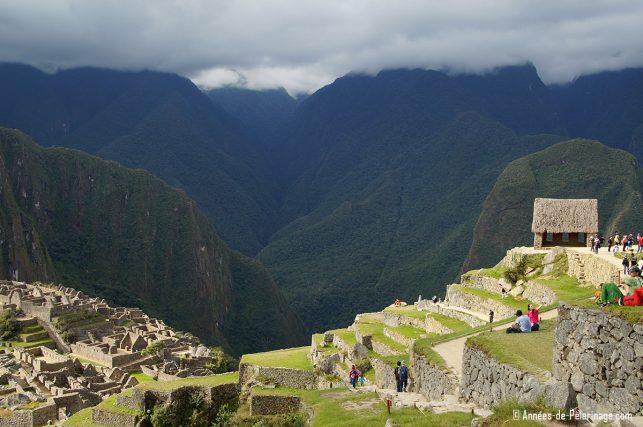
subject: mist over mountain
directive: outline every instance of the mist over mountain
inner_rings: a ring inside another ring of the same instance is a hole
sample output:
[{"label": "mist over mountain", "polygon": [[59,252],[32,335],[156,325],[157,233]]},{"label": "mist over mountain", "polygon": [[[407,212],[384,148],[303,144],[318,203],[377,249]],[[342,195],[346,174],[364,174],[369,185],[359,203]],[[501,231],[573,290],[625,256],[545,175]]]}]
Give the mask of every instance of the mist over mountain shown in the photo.
[{"label": "mist over mountain", "polygon": [[[283,90],[266,91],[226,88],[202,93],[189,81],[176,75],[149,72],[131,73],[92,69],[71,70],[48,75],[22,65],[4,65],[0,67],[0,93],[6,101],[0,109],[0,124],[20,128],[47,144],[73,147],[134,167],[145,168],[173,186],[181,188],[198,203],[223,240],[233,248],[255,257],[253,265],[265,264],[310,331],[348,323],[356,313],[376,309],[398,297],[409,300],[442,292],[444,286],[457,276],[468,253],[467,268],[487,263],[479,242],[490,237],[475,227],[497,179],[512,161],[573,137],[597,138],[612,147],[625,148],[638,157],[643,155],[642,71],[630,70],[585,76],[563,86],[545,86],[532,65],[501,68],[483,75],[454,75],[428,70],[388,70],[373,76],[347,74],[298,103]],[[501,232],[494,250],[503,251],[509,242]],[[246,274],[245,283],[261,280],[262,274]],[[561,178],[554,174],[548,178],[554,183]]]},{"label": "mist over mountain", "polygon": [[79,151],[59,148],[42,149],[19,131],[0,128],[0,273],[2,277],[29,281],[56,281],[104,298],[117,305],[137,306],[178,329],[191,332],[211,344],[218,344],[235,353],[299,344],[304,341],[303,326],[286,302],[265,268],[256,262],[228,248],[193,202],[184,193],[169,186],[145,171],[127,169],[115,163],[97,159]]}]

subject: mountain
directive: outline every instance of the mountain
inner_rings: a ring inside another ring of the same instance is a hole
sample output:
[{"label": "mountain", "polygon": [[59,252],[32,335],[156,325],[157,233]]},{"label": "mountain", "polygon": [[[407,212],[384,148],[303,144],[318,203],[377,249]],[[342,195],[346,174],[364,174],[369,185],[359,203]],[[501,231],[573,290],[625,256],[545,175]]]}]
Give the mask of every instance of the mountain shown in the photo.
[{"label": "mountain", "polygon": [[625,69],[627,70],[604,72],[580,77],[569,84],[551,86],[550,90],[555,101],[561,108],[568,131],[569,136],[597,139],[612,147],[625,149],[635,155],[639,160],[643,160],[643,69]]},{"label": "mountain", "polygon": [[0,106],[0,126],[13,127],[23,130],[45,146],[61,146],[79,149],[106,159],[114,160],[126,166],[146,169],[171,185],[185,190],[200,206],[226,242],[234,248],[251,255],[256,253],[265,245],[273,231],[274,216],[276,209],[276,190],[269,175],[273,172],[269,162],[234,119],[214,104],[190,81],[177,75],[145,71],[137,73],[88,68],[73,69],[46,74],[28,66],[12,64],[0,64],[0,94],[3,100]]},{"label": "mountain", "polygon": [[596,141],[578,139],[563,142],[516,160],[509,164],[498,178],[491,192],[486,199],[475,227],[470,250],[463,267],[465,271],[492,264],[510,248],[523,245],[533,246],[533,236],[531,229],[534,198],[598,198],[600,231],[607,236],[616,232],[636,232],[643,229],[643,173],[636,159],[625,151],[610,148]]},{"label": "mountain", "polygon": [[213,344],[217,343],[238,354],[250,351],[296,345],[304,341],[302,323],[287,304],[270,275],[259,263],[227,248],[192,200],[181,191],[172,188],[145,171],[127,169],[113,162],[101,160],[76,150],[57,148],[43,149],[17,130],[0,129],[0,227],[0,275],[28,281],[57,281],[108,300],[117,305],[136,305],[176,328],[189,331]]},{"label": "mountain", "polygon": [[291,97],[285,89],[255,90],[233,87],[224,87],[209,90],[205,92],[214,103],[238,121],[240,125],[248,134],[252,138],[265,144],[276,130],[280,128],[293,114],[299,102]]},{"label": "mountain", "polygon": [[[484,200],[501,171],[511,160],[560,141],[561,137],[547,135],[527,136],[535,132],[556,132],[564,128],[546,89],[532,67],[517,67],[486,76],[449,76],[442,73],[420,70],[382,72],[374,77],[353,75],[341,78],[304,101],[293,118],[281,131],[275,150],[286,190],[280,216],[284,224],[258,256],[272,272],[286,296],[310,329],[317,330],[348,322],[356,312],[373,310],[399,297],[408,300],[441,292],[445,283],[456,277],[471,242],[471,231]],[[503,102],[523,108],[500,108]],[[499,79],[505,81],[505,89],[499,90]]]}]

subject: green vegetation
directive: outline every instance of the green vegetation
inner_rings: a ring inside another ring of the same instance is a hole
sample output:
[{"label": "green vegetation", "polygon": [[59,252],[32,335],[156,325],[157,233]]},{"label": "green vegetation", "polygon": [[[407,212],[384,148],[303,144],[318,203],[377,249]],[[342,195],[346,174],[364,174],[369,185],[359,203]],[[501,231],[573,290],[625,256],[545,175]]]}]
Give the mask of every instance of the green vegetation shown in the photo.
[{"label": "green vegetation", "polygon": [[553,290],[556,294],[556,299],[559,301],[571,302],[589,298],[593,296],[595,290],[594,287],[590,286],[581,287],[578,281],[575,277],[571,277],[567,275],[559,275],[554,278],[548,278],[551,276],[543,276],[537,279],[536,283],[546,286]]},{"label": "green vegetation", "polygon": [[471,337],[467,340],[467,344],[482,351],[489,356],[501,363],[505,363],[531,373],[542,380],[547,378],[546,372],[551,374],[553,354],[555,321],[551,320],[543,320],[539,331],[527,333],[508,334],[503,330],[482,333]]},{"label": "green vegetation", "polygon": [[460,320],[447,316],[437,313],[432,313],[428,315],[428,316],[434,319],[439,322],[453,331],[453,333],[459,333],[473,329],[468,324]]},{"label": "green vegetation", "polygon": [[294,348],[261,353],[243,355],[241,359],[241,363],[248,363],[253,365],[271,367],[279,367],[300,369],[307,370],[314,370],[311,363],[307,356],[310,350],[309,346]]},{"label": "green vegetation", "polygon": [[203,366],[207,369],[216,374],[234,371],[238,368],[239,363],[239,359],[233,357],[225,353],[221,347],[212,347],[211,350],[213,359],[213,363]]},{"label": "green vegetation", "polygon": [[456,290],[483,298],[489,299],[493,300],[510,307],[517,309],[526,309],[527,304],[531,303],[528,299],[517,299],[509,295],[502,297],[502,295],[497,293],[474,288],[469,288],[458,285],[452,285],[452,289]]},{"label": "green vegetation", "polygon": [[619,317],[626,320],[631,323],[643,323],[643,306],[631,306],[609,305],[602,307],[597,304],[593,299],[584,299],[582,300],[577,300],[572,302],[572,304],[584,308],[600,310],[610,315]]},{"label": "green vegetation", "polygon": [[[0,133],[0,160],[7,164],[22,164],[21,168],[8,170],[6,191],[0,194],[0,202],[4,207],[0,222],[0,229],[9,231],[5,238],[14,242],[14,265],[20,265],[24,280],[57,281],[93,296],[104,298],[113,306],[139,307],[152,317],[161,318],[174,328],[195,332],[209,345],[222,345],[228,352],[237,353],[298,345],[304,341],[303,325],[285,301],[272,278],[260,263],[228,249],[193,201],[182,191],[178,191],[145,171],[127,169],[115,163],[101,160],[78,151],[58,148],[42,149],[18,131],[1,128]],[[59,316],[55,321],[61,333],[76,328],[86,329],[101,326],[105,319],[95,313],[75,313]],[[17,197],[13,192],[18,179],[25,180],[25,197]],[[10,276],[8,263],[0,263],[0,276]],[[225,208],[235,211],[231,218],[238,218],[238,206]],[[207,159],[208,167],[213,168],[219,160]],[[228,196],[216,198],[218,206]],[[56,212],[54,216],[45,218],[46,212]],[[199,169],[190,164],[190,174]],[[208,188],[209,195],[217,192],[212,188]],[[187,153],[185,146],[179,152]],[[222,331],[217,325],[226,325]],[[82,220],[77,219],[82,210]]]},{"label": "green vegetation", "polygon": [[[137,379],[139,383],[150,381],[156,381],[152,377],[142,372],[136,372],[129,374],[133,377]],[[126,389],[127,390],[125,391],[130,390],[132,389]]]},{"label": "green vegetation", "polygon": [[9,341],[13,340],[17,336],[20,326],[15,317],[10,310],[4,310],[0,315],[0,340]]},{"label": "green vegetation", "polygon": [[355,335],[353,331],[350,331],[344,328],[345,329],[337,329],[329,331],[328,332],[333,334],[337,336],[345,343],[350,346],[356,345],[357,341]]},{"label": "green vegetation", "polygon": [[424,320],[426,316],[426,312],[418,311],[414,305],[408,305],[406,306],[402,306],[398,307],[394,306],[389,306],[384,309],[385,312],[389,312],[403,315],[409,317],[415,318],[420,320]]},{"label": "green vegetation", "polygon": [[[559,410],[565,412],[563,409],[546,406],[542,400],[538,402],[527,404],[514,401],[508,401],[494,407],[493,409],[494,413],[483,420],[483,425],[487,427],[540,427],[544,424],[536,421],[527,419],[528,414],[550,414],[553,421]],[[522,419],[514,420],[514,411],[518,411],[519,417]],[[560,421],[564,424],[571,424],[564,421]]]},{"label": "green vegetation", "polygon": [[142,415],[142,412],[128,407],[117,405],[117,394],[113,394],[107,398],[100,403],[100,404],[96,406],[100,409],[110,412],[131,415]]},{"label": "green vegetation", "polygon": [[79,411],[74,414],[67,420],[62,424],[66,427],[92,427],[96,425],[92,423],[92,411],[93,407],[85,408]]},{"label": "green vegetation", "polygon": [[352,393],[345,389],[315,390],[301,390],[285,388],[265,389],[253,388],[252,394],[283,395],[300,396],[305,406],[312,409],[311,426],[324,426],[359,427],[369,425],[384,425],[389,417],[395,425],[403,426],[450,427],[457,427],[470,424],[472,416],[466,413],[457,413],[435,414],[428,412],[423,413],[414,408],[392,408],[390,417],[387,413],[385,403],[374,393]]},{"label": "green vegetation", "polygon": [[383,330],[385,325],[367,316],[361,316],[360,321],[356,324],[356,328],[363,334],[372,336],[372,340],[384,344],[392,350],[399,353],[403,353],[407,350],[405,346],[384,335]]},{"label": "green vegetation", "polygon": [[166,348],[165,342],[161,341],[155,341],[154,343],[148,344],[146,348],[142,350],[141,351],[141,355],[144,356],[153,356],[160,359],[162,350]]},{"label": "green vegetation", "polygon": [[136,388],[144,390],[172,391],[185,386],[202,386],[211,387],[222,384],[229,383],[238,382],[239,378],[238,372],[234,372],[232,373],[219,374],[210,376],[196,377],[189,378],[171,381],[146,381],[137,385]]}]

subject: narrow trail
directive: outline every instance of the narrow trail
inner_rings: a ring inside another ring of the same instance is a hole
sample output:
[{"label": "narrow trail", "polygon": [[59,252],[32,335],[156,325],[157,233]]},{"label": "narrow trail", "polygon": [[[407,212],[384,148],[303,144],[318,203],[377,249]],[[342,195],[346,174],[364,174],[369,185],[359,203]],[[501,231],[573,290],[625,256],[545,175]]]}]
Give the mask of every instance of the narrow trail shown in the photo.
[{"label": "narrow trail", "polygon": [[[463,353],[466,340],[470,337],[478,334],[482,332],[478,332],[464,337],[449,341],[436,345],[433,349],[444,359],[446,363],[461,380],[462,373]],[[558,314],[557,308],[543,313],[539,316],[542,320],[546,320],[556,318]],[[507,329],[508,324],[493,327],[493,330],[498,330]]]}]

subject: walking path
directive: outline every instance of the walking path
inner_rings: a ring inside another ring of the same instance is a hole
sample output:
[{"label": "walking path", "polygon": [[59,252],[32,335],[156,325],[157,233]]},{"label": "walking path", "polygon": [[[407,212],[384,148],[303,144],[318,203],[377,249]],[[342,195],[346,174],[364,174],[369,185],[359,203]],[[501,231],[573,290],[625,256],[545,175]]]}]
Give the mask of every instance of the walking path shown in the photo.
[{"label": "walking path", "polygon": [[[466,340],[470,337],[478,334],[482,332],[478,332],[467,336],[442,343],[435,346],[433,348],[445,361],[446,363],[460,379],[462,375],[463,352]],[[557,317],[558,313],[557,309],[553,309],[541,314],[540,319],[545,320],[551,319]],[[505,324],[493,328],[493,330],[500,330],[504,329],[508,326]]]}]

